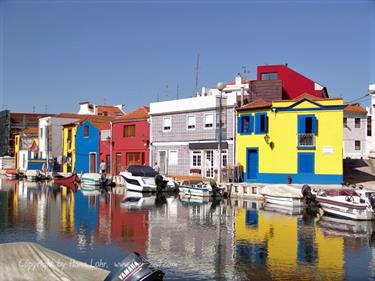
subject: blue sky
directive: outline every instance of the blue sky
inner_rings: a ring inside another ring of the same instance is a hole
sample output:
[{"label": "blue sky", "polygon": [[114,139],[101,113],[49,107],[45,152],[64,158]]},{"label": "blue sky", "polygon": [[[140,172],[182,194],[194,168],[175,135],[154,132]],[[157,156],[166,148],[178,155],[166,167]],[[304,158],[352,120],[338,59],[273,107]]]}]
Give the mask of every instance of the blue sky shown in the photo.
[{"label": "blue sky", "polygon": [[327,87],[331,97],[340,96],[349,101],[367,94],[368,83],[375,83],[375,1],[171,1],[72,1],[0,0],[0,52],[0,107],[20,112],[45,111],[45,104],[48,112],[76,112],[80,101],[90,101],[99,104],[125,104],[126,112],[155,100],[175,99],[178,85],[180,98],[195,95],[195,65],[198,52],[200,56],[199,86],[214,86],[219,81],[231,81],[237,73],[242,71],[242,66],[247,66],[251,72],[246,74],[247,78],[255,79],[257,65],[288,63],[291,68],[320,83]]}]

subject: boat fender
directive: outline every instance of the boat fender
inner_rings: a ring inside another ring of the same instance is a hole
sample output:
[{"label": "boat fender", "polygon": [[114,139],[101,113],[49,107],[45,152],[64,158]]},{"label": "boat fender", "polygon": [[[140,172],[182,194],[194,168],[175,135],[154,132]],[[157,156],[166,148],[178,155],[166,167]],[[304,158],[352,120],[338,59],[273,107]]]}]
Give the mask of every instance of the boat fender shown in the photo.
[{"label": "boat fender", "polygon": [[353,198],[352,196],[346,196],[345,199],[347,202],[352,202]]},{"label": "boat fender", "polygon": [[112,272],[108,275],[104,281],[138,281],[142,280],[147,281],[159,281],[163,280],[164,272],[152,266],[149,261],[142,256],[138,253],[134,252],[126,257],[120,264],[120,268],[118,271]]},{"label": "boat fender", "polygon": [[375,193],[371,193],[370,198],[369,196],[370,202],[370,203],[373,209],[374,208],[375,210]]}]

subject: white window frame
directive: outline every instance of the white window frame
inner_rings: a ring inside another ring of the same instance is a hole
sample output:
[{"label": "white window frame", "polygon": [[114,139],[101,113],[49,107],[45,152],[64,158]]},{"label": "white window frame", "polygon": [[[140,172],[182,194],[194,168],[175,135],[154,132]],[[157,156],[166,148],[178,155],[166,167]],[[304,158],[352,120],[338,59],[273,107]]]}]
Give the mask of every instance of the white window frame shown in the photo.
[{"label": "white window frame", "polygon": [[[169,117],[164,117],[163,120],[163,126],[162,124],[163,128],[163,132],[170,132],[172,129],[172,119],[169,115]],[[170,121],[170,127],[169,129],[165,129],[165,120],[166,120],[169,119]]]},{"label": "white window frame", "polygon": [[[172,166],[174,165],[178,165],[178,151],[176,150],[169,150],[168,153],[168,165]],[[176,153],[176,159],[172,159],[171,157],[171,153],[175,153],[174,152]],[[174,160],[176,161],[173,161]]]},{"label": "white window frame", "polygon": [[[200,168],[198,169],[202,168],[202,151],[200,150],[195,150],[191,152],[191,159],[190,157],[191,161],[190,166],[192,168]],[[200,157],[200,165],[198,166],[199,165],[194,165],[194,156]]]},{"label": "white window frame", "polygon": [[[196,116],[194,115],[189,114],[188,116],[187,114],[186,123],[186,129],[189,130],[195,130],[196,128]],[[193,128],[189,128],[189,118],[192,117],[194,118],[194,126]]]},{"label": "white window frame", "polygon": [[[226,149],[222,150],[221,155],[221,163],[223,168],[228,166],[228,151],[229,150]],[[223,162],[224,156],[226,156],[226,165],[224,165],[224,160]]]},{"label": "white window frame", "polygon": [[[214,129],[215,123],[215,114],[213,113],[205,113],[204,116],[204,129],[208,130],[213,129]],[[210,127],[205,127],[207,126],[205,125],[210,123],[206,123],[206,116],[207,116],[210,115],[212,116],[212,126]]]}]

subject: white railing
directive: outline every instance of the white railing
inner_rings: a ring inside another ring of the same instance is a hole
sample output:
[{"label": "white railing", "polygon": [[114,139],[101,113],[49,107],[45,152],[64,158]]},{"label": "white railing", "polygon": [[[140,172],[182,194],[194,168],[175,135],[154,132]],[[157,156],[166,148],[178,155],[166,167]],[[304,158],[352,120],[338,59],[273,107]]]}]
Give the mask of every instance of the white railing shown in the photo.
[{"label": "white railing", "polygon": [[302,148],[306,147],[307,148],[311,147],[315,147],[315,134],[308,133],[304,133],[302,134],[298,134],[298,147],[302,147]]}]

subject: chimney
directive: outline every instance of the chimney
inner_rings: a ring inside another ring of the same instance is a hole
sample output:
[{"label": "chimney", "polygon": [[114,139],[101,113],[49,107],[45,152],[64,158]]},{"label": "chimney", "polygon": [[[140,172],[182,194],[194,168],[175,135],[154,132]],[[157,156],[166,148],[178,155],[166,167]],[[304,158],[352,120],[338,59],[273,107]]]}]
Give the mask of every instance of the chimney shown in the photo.
[{"label": "chimney", "polygon": [[242,78],[239,72],[235,78],[235,84],[237,85],[241,85],[242,83]]}]

